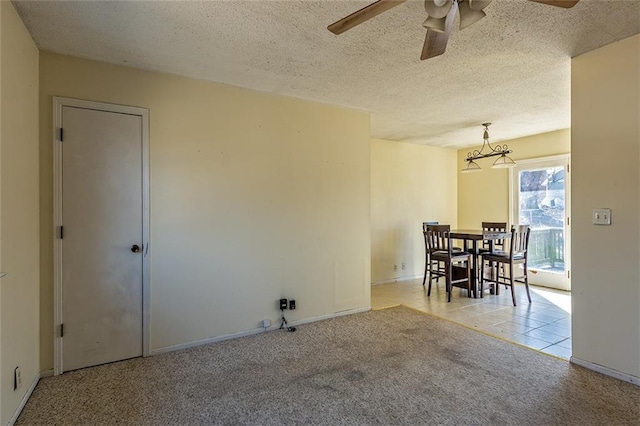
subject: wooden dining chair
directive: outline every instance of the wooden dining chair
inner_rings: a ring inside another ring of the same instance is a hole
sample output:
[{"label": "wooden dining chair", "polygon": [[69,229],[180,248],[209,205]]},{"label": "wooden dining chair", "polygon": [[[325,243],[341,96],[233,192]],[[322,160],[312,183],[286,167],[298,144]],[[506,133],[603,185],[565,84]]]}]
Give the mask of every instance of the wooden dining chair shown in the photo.
[{"label": "wooden dining chair", "polygon": [[429,247],[427,241],[427,226],[438,225],[438,221],[430,221],[428,222],[423,222],[422,226],[424,239],[425,249],[425,267],[423,281],[422,285],[425,286],[427,276],[430,266],[431,259]]},{"label": "wooden dining chair", "polygon": [[[492,242],[485,240],[482,241],[482,246],[479,250],[480,253],[486,253],[490,251],[492,245],[494,251],[504,251],[504,239],[499,239]],[[482,222],[482,228],[483,232],[507,232],[507,222]]]},{"label": "wooden dining chair", "polygon": [[[427,242],[427,237],[426,233],[429,226],[437,225],[440,223],[436,221],[429,221],[422,224],[425,247],[425,269],[424,274],[423,281],[422,285],[425,286],[426,280],[428,274],[430,262],[432,262],[429,248]],[[437,282],[439,278],[444,277],[444,264],[438,261],[434,261],[440,272],[441,270],[442,274],[435,277]],[[459,247],[455,247],[454,245],[453,250],[455,252],[459,252],[463,250]]]},{"label": "wooden dining chair", "polygon": [[[494,241],[482,240],[482,246],[478,250],[479,254],[482,254],[490,252],[504,252],[504,239],[492,240]],[[482,222],[482,228],[483,232],[507,232],[507,222]],[[478,274],[482,275],[486,272],[492,275],[493,265],[490,261],[486,271],[484,267],[479,268]],[[494,278],[493,274],[490,278]]]},{"label": "wooden dining chair", "polygon": [[[495,284],[495,294],[499,295],[499,284],[511,287],[513,305],[517,306],[515,294],[515,282],[524,283],[526,290],[529,303],[531,303],[531,299],[528,281],[528,246],[530,233],[530,229],[528,225],[518,225],[511,228],[510,248],[508,252],[488,252],[481,255],[483,270],[486,262],[494,268],[489,279],[485,279],[484,274],[481,275],[480,284],[480,291],[482,295],[485,280]],[[522,265],[522,273],[517,273],[519,272]]]},{"label": "wooden dining chair", "polygon": [[[428,225],[425,234],[425,238],[430,255],[429,270],[429,283],[427,296],[430,296],[433,277],[444,277],[446,282],[446,289],[448,301],[451,302],[452,287],[455,285],[466,289],[470,298],[472,293],[471,284],[471,280],[470,253],[463,251],[454,251],[451,240],[450,233],[450,225]],[[445,267],[441,269],[439,265],[441,262]],[[462,272],[467,272],[464,274],[457,275]],[[463,282],[467,285],[462,287]]]}]

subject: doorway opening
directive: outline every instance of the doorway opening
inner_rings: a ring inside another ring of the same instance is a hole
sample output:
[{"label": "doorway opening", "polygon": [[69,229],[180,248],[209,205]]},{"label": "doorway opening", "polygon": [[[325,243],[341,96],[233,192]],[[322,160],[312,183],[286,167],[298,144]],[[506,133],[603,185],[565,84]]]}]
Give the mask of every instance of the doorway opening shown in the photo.
[{"label": "doorway opening", "polygon": [[510,170],[510,204],[511,224],[528,224],[531,229],[529,245],[529,259],[530,283],[565,291],[571,291],[570,248],[570,212],[571,208],[570,173],[570,155],[563,155],[551,157],[518,161],[517,165]]}]

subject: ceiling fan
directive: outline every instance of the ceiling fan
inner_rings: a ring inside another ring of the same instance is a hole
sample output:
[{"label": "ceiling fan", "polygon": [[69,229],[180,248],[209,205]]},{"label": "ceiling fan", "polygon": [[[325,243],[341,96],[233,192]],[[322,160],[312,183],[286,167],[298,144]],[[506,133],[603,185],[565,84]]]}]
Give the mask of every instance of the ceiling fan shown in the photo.
[{"label": "ceiling fan", "polygon": [[[451,28],[455,19],[456,13],[460,12],[460,29],[466,28],[486,16],[483,10],[493,0],[424,0],[424,7],[428,16],[422,25],[428,29],[420,58],[423,60],[442,55],[445,51]],[[342,33],[406,1],[407,0],[379,0],[367,6],[328,26],[328,30],[337,35]],[[529,0],[529,1],[566,8],[571,8],[580,0]]]}]

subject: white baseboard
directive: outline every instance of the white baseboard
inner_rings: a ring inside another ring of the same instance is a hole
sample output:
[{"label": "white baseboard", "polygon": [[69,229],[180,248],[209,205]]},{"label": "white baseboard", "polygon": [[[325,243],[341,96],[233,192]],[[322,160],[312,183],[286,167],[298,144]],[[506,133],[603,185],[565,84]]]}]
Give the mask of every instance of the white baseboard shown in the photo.
[{"label": "white baseboard", "polygon": [[217,342],[223,341],[246,336],[257,334],[273,328],[273,327],[267,329],[263,328],[253,329],[237,333],[236,333],[208,338],[186,343],[173,345],[150,350],[149,355],[152,356],[175,351],[195,347]]},{"label": "white baseboard", "polygon": [[288,323],[291,325],[300,325],[319,321],[338,317],[348,315],[370,311],[372,306],[368,306],[366,307],[357,308],[324,315],[295,321]]},{"label": "white baseboard", "polygon": [[635,385],[640,387],[640,377],[637,377],[630,374],[625,373],[597,364],[577,358],[573,356],[570,358],[570,362],[583,367],[597,372]]},{"label": "white baseboard", "polygon": [[41,377],[41,373],[37,373],[32,381],[30,386],[25,394],[22,399],[14,414],[8,422],[8,426],[13,426],[17,420],[22,411],[30,397],[38,383]]},{"label": "white baseboard", "polygon": [[[243,337],[278,329],[280,325],[275,325],[268,328],[259,328],[231,334],[208,338],[186,343],[168,346],[150,350],[149,355],[152,356],[175,351],[204,345],[217,342]],[[357,308],[320,316],[289,322],[290,327],[318,321],[357,313],[365,312],[371,310],[370,306]]]},{"label": "white baseboard", "polygon": [[375,281],[370,284],[373,286],[375,285],[386,284],[397,282],[408,281],[417,279],[421,279],[425,276],[422,273],[418,275],[404,277],[400,277],[396,278]]}]

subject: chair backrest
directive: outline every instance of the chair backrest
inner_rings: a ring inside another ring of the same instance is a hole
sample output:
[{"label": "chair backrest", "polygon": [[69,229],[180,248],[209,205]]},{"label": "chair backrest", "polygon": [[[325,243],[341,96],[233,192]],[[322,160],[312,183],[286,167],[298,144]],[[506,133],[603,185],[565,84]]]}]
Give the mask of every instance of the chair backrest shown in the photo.
[{"label": "chair backrest", "polygon": [[424,238],[425,248],[428,253],[429,249],[429,248],[427,240],[427,230],[428,226],[437,225],[438,225],[438,222],[436,221],[429,221],[427,222],[423,222],[422,226],[423,228],[423,234]]},{"label": "chair backrest", "polygon": [[530,229],[529,225],[514,225],[511,229],[511,238],[510,257],[512,258],[517,255],[523,255],[526,260],[527,256],[528,246],[530,233]]},{"label": "chair backrest", "polygon": [[425,234],[425,238],[427,242],[427,249],[430,251],[448,251],[450,254],[452,250],[451,244],[450,233],[450,225],[428,225]]},{"label": "chair backrest", "polygon": [[[507,232],[507,222],[482,222],[482,230],[484,231]],[[493,240],[493,246],[494,250],[497,249],[504,249],[504,239]],[[483,239],[482,245],[483,243],[483,248],[489,248],[490,242]]]},{"label": "chair backrest", "polygon": [[427,231],[427,227],[430,226],[437,225],[440,223],[437,221],[430,221],[426,222],[423,222],[423,233],[425,233]]}]

